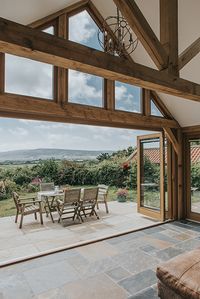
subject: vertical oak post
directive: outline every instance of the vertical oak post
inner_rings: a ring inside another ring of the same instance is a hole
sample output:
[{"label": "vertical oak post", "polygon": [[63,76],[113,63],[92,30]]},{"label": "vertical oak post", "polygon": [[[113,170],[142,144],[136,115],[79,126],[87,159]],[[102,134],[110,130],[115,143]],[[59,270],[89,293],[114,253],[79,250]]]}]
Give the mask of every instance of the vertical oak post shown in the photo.
[{"label": "vertical oak post", "polygon": [[5,55],[4,53],[0,53],[0,94],[4,93],[5,85]]},{"label": "vertical oak post", "polygon": [[178,0],[160,0],[160,39],[161,43],[164,47],[168,55],[168,72],[171,74],[179,76],[178,59]]},{"label": "vertical oak post", "polygon": [[105,78],[104,83],[104,108],[108,110],[113,110],[111,111],[115,110],[115,81],[110,80],[106,80]]},{"label": "vertical oak post", "polygon": [[143,115],[148,116],[152,115],[151,114],[151,95],[150,90],[144,89],[142,89],[142,111]]},{"label": "vertical oak post", "polygon": [[183,203],[184,205],[183,196],[183,142],[182,133],[181,129],[178,129],[177,135],[179,147],[178,145],[178,219],[182,219],[183,217]]},{"label": "vertical oak post", "polygon": [[[57,101],[60,105],[64,105],[67,101],[68,97],[68,70],[64,69],[65,68],[58,67],[57,70]],[[69,38],[68,37],[68,27],[67,18],[66,14],[63,14],[59,16],[58,21],[58,37],[65,39]]]}]

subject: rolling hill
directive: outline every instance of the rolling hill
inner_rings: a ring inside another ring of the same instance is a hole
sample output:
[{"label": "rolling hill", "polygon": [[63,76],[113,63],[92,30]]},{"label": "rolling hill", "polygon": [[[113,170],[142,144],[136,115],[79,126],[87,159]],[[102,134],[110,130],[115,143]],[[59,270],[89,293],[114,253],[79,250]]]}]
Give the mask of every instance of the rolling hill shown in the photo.
[{"label": "rolling hill", "polygon": [[4,152],[0,152],[0,162],[11,161],[23,161],[23,162],[27,161],[42,160],[46,160],[52,158],[56,159],[79,160],[87,160],[96,159],[96,157],[102,153],[109,152],[107,153],[112,153],[112,151],[100,151],[80,150],[58,149],[49,149],[42,148],[44,149],[19,150],[16,150]]}]

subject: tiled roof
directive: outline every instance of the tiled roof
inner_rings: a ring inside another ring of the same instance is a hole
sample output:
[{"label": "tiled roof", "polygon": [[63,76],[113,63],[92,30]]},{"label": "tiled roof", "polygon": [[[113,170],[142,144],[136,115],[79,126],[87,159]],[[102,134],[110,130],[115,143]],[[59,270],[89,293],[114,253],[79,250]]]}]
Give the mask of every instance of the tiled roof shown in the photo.
[{"label": "tiled roof", "polygon": [[[149,158],[149,160],[153,163],[159,164],[160,163],[160,159],[159,150],[158,148],[148,148],[150,149],[145,149],[144,152],[145,156]],[[200,146],[194,146],[192,147],[191,148],[191,159],[192,163],[196,163],[200,162]],[[123,163],[125,164],[129,164],[131,160],[134,161],[138,160],[137,159],[137,150],[135,150],[133,154],[130,155],[128,159]],[[167,154],[165,150],[165,163],[167,159]]]}]

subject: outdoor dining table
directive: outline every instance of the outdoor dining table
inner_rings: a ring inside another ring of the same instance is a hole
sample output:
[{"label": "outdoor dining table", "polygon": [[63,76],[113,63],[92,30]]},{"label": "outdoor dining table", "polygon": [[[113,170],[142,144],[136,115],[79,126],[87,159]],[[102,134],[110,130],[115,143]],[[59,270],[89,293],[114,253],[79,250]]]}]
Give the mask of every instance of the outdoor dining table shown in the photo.
[{"label": "outdoor dining table", "polygon": [[37,193],[38,200],[41,200],[44,204],[45,202],[47,209],[48,207],[48,212],[50,215],[52,221],[54,224],[53,214],[52,216],[51,208],[49,200],[49,198],[53,198],[54,199],[56,197],[62,196],[64,194],[63,190],[53,190],[49,191],[41,191]]}]

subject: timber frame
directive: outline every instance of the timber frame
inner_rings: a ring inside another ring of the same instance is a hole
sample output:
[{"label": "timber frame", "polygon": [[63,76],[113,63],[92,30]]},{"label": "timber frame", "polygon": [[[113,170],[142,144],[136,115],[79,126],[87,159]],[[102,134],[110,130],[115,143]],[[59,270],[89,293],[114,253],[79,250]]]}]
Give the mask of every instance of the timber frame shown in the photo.
[{"label": "timber frame", "polygon": [[[134,0],[113,0],[120,10],[155,64],[158,70],[147,67],[134,62],[130,56],[120,57],[114,57],[110,55],[73,42],[68,39],[69,17],[86,9],[100,29],[104,19],[90,0],[83,0],[68,7],[25,26],[0,18],[0,116],[18,118],[72,123],[134,129],[162,131],[167,139],[168,183],[168,218],[179,219],[185,217],[183,205],[185,201],[183,194],[185,161],[184,149],[185,145],[183,141],[186,135],[190,133],[190,128],[182,129],[159,97],[157,91],[185,98],[189,100],[200,101],[200,85],[180,78],[178,71],[200,52],[200,37],[178,57],[178,0],[160,0],[160,21],[161,25],[160,39],[158,39]],[[5,53],[11,54],[54,65],[54,92],[53,100],[37,98],[15,94],[5,93]],[[71,103],[68,98],[68,69],[80,71],[101,77],[104,82],[103,103],[101,108]],[[141,113],[135,113],[115,110],[115,81],[141,86]],[[151,116],[151,102],[152,100],[164,117]],[[40,31],[50,26],[54,26],[54,36]],[[200,134],[200,127],[194,127],[195,134]]]}]

